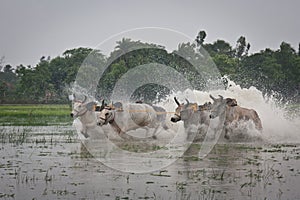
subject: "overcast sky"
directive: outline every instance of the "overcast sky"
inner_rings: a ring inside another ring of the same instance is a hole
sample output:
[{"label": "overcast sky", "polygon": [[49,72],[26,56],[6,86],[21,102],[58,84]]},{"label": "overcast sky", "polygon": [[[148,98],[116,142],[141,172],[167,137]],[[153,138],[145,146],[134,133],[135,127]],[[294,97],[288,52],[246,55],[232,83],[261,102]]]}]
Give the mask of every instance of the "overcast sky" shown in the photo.
[{"label": "overcast sky", "polygon": [[208,1],[196,0],[179,1],[179,0],[99,0],[95,1],[61,0],[0,0],[0,57],[5,55],[5,64],[17,65],[21,64],[28,65],[35,65],[43,55],[54,57],[60,55],[67,49],[82,47],[93,47],[113,35],[126,30],[142,27],[159,27],[177,30],[193,38],[197,35],[200,30],[205,30],[207,34],[206,42],[212,42],[218,39],[222,39],[235,46],[237,39],[242,35],[251,43],[251,53],[267,48],[278,49],[282,41],[289,42],[297,51],[300,40],[300,0],[253,0],[249,1],[239,0],[212,0]]}]

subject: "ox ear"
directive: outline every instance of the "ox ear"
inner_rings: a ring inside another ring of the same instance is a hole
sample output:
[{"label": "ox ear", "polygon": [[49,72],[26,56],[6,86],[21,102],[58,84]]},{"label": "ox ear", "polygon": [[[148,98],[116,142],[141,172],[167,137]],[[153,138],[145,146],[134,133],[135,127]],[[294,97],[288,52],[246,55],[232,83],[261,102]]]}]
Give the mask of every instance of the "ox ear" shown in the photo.
[{"label": "ox ear", "polygon": [[209,95],[212,100],[215,101],[216,101],[216,97],[215,99],[212,95]]},{"label": "ox ear", "polygon": [[86,104],[86,108],[90,111],[94,110],[94,106],[97,104],[94,102],[90,102]]},{"label": "ox ear", "polygon": [[180,106],[180,104],[176,97],[174,97],[174,99],[177,105]]},{"label": "ox ear", "polygon": [[96,105],[95,106],[95,111],[101,112],[99,111],[101,111],[101,107]]}]

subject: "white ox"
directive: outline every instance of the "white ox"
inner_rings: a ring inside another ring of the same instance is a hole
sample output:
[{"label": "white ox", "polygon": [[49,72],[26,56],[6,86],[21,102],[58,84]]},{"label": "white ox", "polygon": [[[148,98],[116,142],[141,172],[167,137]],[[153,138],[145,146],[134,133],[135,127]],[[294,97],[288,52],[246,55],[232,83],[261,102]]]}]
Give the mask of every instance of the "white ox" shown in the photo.
[{"label": "white ox", "polygon": [[225,129],[225,138],[228,139],[230,138],[229,135],[233,130],[235,128],[238,126],[238,122],[243,121],[251,121],[254,123],[255,127],[258,131],[262,131],[262,124],[260,119],[256,111],[252,109],[249,109],[238,106],[236,100],[231,98],[226,98],[224,99],[220,94],[219,97],[221,97],[217,99],[210,95],[210,98],[214,101],[211,110],[210,118],[212,119],[224,114],[225,114],[225,123],[224,121]]},{"label": "white ox", "polygon": [[88,132],[87,134],[87,129],[91,128],[95,128],[97,124],[96,123],[96,115],[94,109],[94,108],[96,104],[95,102],[86,102],[87,98],[86,95],[83,101],[82,101],[74,99],[73,108],[71,113],[70,114],[71,117],[76,118],[78,117],[82,124],[82,129],[80,130],[83,135],[87,138],[89,137]]},{"label": "white ox", "polygon": [[153,137],[155,137],[155,134],[160,126],[160,122],[157,120],[158,118],[157,114],[153,107],[147,104],[141,103],[133,103],[127,104],[123,107],[118,108],[112,105],[106,107],[103,100],[102,105],[102,109],[97,116],[97,125],[103,126],[109,124],[114,130],[116,132],[121,136],[125,133],[131,130],[135,130],[139,128],[146,128],[144,129],[155,128]]}]

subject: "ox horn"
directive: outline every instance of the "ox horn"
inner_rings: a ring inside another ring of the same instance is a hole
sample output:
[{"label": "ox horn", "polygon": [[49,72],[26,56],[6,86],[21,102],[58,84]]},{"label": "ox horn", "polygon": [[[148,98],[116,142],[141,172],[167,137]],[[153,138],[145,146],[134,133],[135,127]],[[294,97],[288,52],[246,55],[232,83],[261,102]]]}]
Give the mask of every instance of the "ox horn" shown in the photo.
[{"label": "ox horn", "polygon": [[212,95],[209,95],[212,100],[215,101],[216,101],[216,97],[215,99]]},{"label": "ox horn", "polygon": [[78,100],[76,95],[75,94],[74,92],[73,97],[74,99],[73,100],[74,102],[78,102],[82,103],[82,101]]},{"label": "ox horn", "polygon": [[84,96],[84,100],[81,102],[83,103],[87,100],[87,96],[85,94]]},{"label": "ox horn", "polygon": [[187,104],[190,104],[189,100],[186,98],[185,101],[186,99]]},{"label": "ox horn", "polygon": [[104,106],[105,102],[104,104],[104,98],[102,101],[102,105],[100,106],[104,107],[105,105]]},{"label": "ox horn", "polygon": [[180,104],[176,97],[174,97],[174,99],[177,105],[180,106]]},{"label": "ox horn", "polygon": [[222,95],[218,95],[221,99],[222,101],[224,99]]}]

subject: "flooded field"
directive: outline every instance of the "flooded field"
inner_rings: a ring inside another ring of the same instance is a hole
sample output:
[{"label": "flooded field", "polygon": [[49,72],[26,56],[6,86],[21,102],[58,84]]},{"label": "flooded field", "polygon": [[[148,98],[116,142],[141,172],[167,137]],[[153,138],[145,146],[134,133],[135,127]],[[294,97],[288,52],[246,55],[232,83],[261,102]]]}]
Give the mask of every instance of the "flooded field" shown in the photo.
[{"label": "flooded field", "polygon": [[[162,169],[149,173],[125,173],[109,168],[90,155],[78,137],[74,127],[70,126],[43,126],[39,127],[3,126],[0,130],[0,157],[0,199],[7,199],[300,199],[299,187],[300,183],[300,144],[296,143],[229,143],[217,144],[206,158],[198,159],[197,154],[200,148],[200,144],[192,144],[187,152],[172,164]],[[165,157],[159,159],[170,159]]]},{"label": "flooded field", "polygon": [[[0,146],[0,199],[171,199],[300,199],[300,128],[299,105],[286,106],[278,103],[276,99],[263,97],[262,92],[254,88],[245,89],[230,82],[230,88],[226,90],[219,90],[206,92],[189,90],[172,94],[164,101],[158,103],[169,113],[166,117],[166,123],[169,129],[159,132],[156,139],[150,138],[147,132],[128,132],[128,135],[142,138],[139,142],[132,140],[121,140],[111,129],[97,126],[89,129],[88,133],[90,137],[86,140],[80,133],[80,120],[70,118],[71,107],[67,105],[37,106],[17,106],[9,105],[1,107]],[[232,139],[227,140],[221,135],[216,144],[211,146],[205,157],[199,157],[201,149],[206,144],[197,142],[187,146],[185,131],[175,131],[183,127],[183,122],[172,123],[170,119],[176,107],[174,100],[175,95],[181,103],[186,99],[201,104],[210,100],[209,94],[215,96],[222,95],[226,97],[236,98],[239,105],[257,110],[263,125],[263,131],[258,133],[245,126],[238,127],[237,132],[231,135]],[[176,137],[177,141],[169,145],[171,139]],[[243,137],[243,141],[238,139],[240,132]],[[183,154],[185,147],[187,151]],[[136,157],[131,155],[141,155]]]}]

